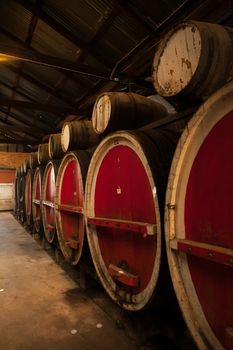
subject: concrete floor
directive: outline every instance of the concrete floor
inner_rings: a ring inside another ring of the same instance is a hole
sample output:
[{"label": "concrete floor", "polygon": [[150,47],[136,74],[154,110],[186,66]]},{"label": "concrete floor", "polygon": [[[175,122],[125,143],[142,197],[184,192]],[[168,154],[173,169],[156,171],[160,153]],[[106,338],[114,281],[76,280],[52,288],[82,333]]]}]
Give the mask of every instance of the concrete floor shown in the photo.
[{"label": "concrete floor", "polygon": [[[112,319],[81,290],[75,282],[70,279],[67,275],[23,228],[9,212],[1,212],[0,217],[0,350],[94,350],[108,350],[118,348],[122,350],[134,350],[138,348],[126,335],[123,330],[117,329]],[[97,324],[101,324],[103,328],[97,328]],[[77,334],[72,334],[71,330],[76,330]]]}]

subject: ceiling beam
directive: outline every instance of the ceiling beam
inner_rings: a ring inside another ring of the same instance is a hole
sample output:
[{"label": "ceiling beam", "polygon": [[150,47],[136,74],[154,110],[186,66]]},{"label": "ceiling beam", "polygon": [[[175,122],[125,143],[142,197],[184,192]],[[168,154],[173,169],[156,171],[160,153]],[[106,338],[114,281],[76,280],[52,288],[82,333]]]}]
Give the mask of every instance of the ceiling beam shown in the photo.
[{"label": "ceiling beam", "polygon": [[[35,139],[33,140],[38,140],[42,138],[40,137],[38,137],[38,129],[34,128],[30,128],[26,127],[26,124],[24,127],[19,125],[12,125],[10,124],[5,120],[1,118],[0,119],[0,128],[1,126],[5,128],[6,128],[7,131],[12,132],[19,132],[24,133],[25,136],[30,136],[28,137]],[[34,133],[33,135],[29,132],[33,132],[37,135],[35,137]]]},{"label": "ceiling beam", "polygon": [[2,136],[0,132],[0,144],[12,144],[29,145],[37,145],[41,142],[35,142],[29,141],[18,139],[11,139],[5,138],[7,139],[2,138]]},{"label": "ceiling beam", "polygon": [[14,132],[9,131],[7,127],[1,125],[0,128],[0,137],[3,136],[4,136],[12,140],[18,139],[16,140],[21,140],[21,142],[25,142],[29,143],[34,142],[32,143],[37,143],[39,142],[34,139],[36,138],[30,137],[28,138],[24,136],[26,135],[21,136]]},{"label": "ceiling beam", "polygon": [[0,56],[16,60],[33,63],[37,64],[51,67],[67,71],[70,71],[79,74],[97,78],[104,80],[111,80],[110,77],[111,71],[107,70],[102,71],[91,67],[87,65],[73,62],[68,60],[62,59],[55,57],[46,55],[36,52],[32,52],[31,50],[18,48],[0,44]]},{"label": "ceiling beam", "polygon": [[55,105],[46,105],[42,103],[32,102],[23,101],[17,100],[13,100],[6,98],[1,98],[0,96],[0,106],[7,106],[11,105],[11,107],[14,107],[18,109],[29,109],[34,110],[45,111],[54,113],[58,112],[63,113],[68,113],[66,114],[73,113],[77,113],[78,111],[71,108],[64,107]]}]

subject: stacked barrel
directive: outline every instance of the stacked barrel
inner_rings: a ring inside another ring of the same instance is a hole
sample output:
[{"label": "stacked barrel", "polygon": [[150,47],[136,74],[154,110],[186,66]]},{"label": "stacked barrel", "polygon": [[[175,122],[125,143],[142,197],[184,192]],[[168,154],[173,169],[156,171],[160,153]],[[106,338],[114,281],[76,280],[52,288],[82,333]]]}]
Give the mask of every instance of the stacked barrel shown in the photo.
[{"label": "stacked barrel", "polygon": [[[232,219],[233,212],[231,201],[233,194],[232,178],[233,174],[233,83],[229,82],[232,76],[233,38],[232,29],[213,24],[188,21],[177,25],[162,38],[153,62],[153,83],[158,94],[174,104],[177,110],[185,112],[189,106],[194,106],[196,113],[188,116],[184,123],[177,125],[164,104],[134,93],[108,92],[102,94],[97,98],[93,110],[92,120],[80,120],[65,123],[60,134],[50,135],[48,144],[40,145],[38,151],[38,163],[21,169],[16,184],[16,213],[21,221],[27,220],[28,226],[33,220],[35,231],[44,235],[49,243],[59,246],[64,257],[72,264],[78,264],[82,255],[86,234],[92,259],[101,283],[111,298],[124,309],[134,311],[140,310],[152,304],[157,308],[168,302],[172,283],[186,323],[199,349],[222,349],[233,350],[233,252]],[[177,121],[182,113],[177,113]]]}]

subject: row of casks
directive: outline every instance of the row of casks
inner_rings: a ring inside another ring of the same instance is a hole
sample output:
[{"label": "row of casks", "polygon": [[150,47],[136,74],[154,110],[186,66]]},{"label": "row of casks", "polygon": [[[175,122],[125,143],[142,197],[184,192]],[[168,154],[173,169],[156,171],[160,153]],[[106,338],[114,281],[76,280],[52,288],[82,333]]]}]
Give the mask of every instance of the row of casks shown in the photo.
[{"label": "row of casks", "polygon": [[170,130],[157,130],[115,133],[105,138],[95,151],[90,164],[87,177],[85,199],[85,216],[88,241],[94,263],[101,282],[112,299],[127,310],[138,310],[146,306],[152,301],[162,303],[169,293],[165,257],[166,252],[174,289],[186,322],[197,344],[200,349],[233,349],[233,250],[232,221],[233,209],[231,202],[233,191],[232,181],[233,169],[233,83],[231,82],[212,95],[198,110],[186,127],[179,141],[177,134]]},{"label": "row of casks", "polygon": [[[72,152],[65,155],[58,170],[57,183],[53,182],[52,190],[47,190],[40,203],[40,196],[33,199],[37,218],[42,210],[49,211],[47,224],[48,232],[46,236],[49,241],[54,240],[49,236],[54,233],[54,214],[60,245],[64,256],[74,264],[78,262],[81,255],[84,237],[84,226],[86,221],[87,236],[94,264],[103,285],[111,297],[124,308],[130,310],[138,310],[146,306],[153,300],[159,303],[169,294],[167,282],[169,278],[163,259],[165,255],[164,234],[165,229],[166,248],[173,285],[188,325],[199,347],[203,349],[221,349],[222,345],[227,349],[231,349],[232,301],[232,237],[229,233],[232,226],[231,218],[232,210],[231,202],[232,194],[232,163],[233,84],[231,83],[220,90],[202,105],[189,123],[176,147],[178,135],[169,129],[129,132],[124,131],[115,133],[105,138],[97,148],[92,156],[84,151]],[[47,166],[47,176],[53,178],[52,171],[50,162]],[[168,182],[167,180],[172,157],[172,165]],[[88,170],[85,193],[84,199],[85,178]],[[46,183],[44,176],[42,183]]]},{"label": "row of casks", "polygon": [[200,349],[233,349],[233,237],[231,233],[233,208],[230,203],[233,192],[231,181],[233,168],[232,148],[233,116],[233,82],[221,88],[227,82],[232,80],[233,66],[233,29],[214,24],[189,21],[177,25],[167,33],[161,41],[153,62],[153,82],[157,92],[182,108],[187,105],[204,101],[184,131],[176,149],[171,166],[166,193],[164,225],[167,255],[173,285],[184,317],[194,339]]},{"label": "row of casks", "polygon": [[[98,144],[106,133],[119,128],[125,129],[129,128],[133,129],[169,115],[167,108],[161,102],[157,102],[143,96],[132,93],[120,93],[107,93],[103,94],[98,98],[98,102],[94,107],[92,121],[86,120],[80,120],[72,122],[65,122],[62,128],[61,134],[54,134],[50,135],[48,143],[40,144],[38,148],[38,152],[32,153],[25,160],[17,171],[16,182],[16,211],[19,218],[22,222],[27,221],[28,226],[32,224],[32,213],[30,201],[32,194],[35,198],[37,194],[40,195],[39,188],[34,190],[32,184],[34,178],[39,181],[43,174],[46,163],[50,160],[62,158],[68,151],[78,149],[83,151],[90,147]],[[40,225],[39,217],[36,216],[34,226],[38,232]],[[39,206],[38,199],[33,198],[35,206]],[[104,123],[97,123],[97,120],[104,120]],[[39,167],[35,172],[35,168],[39,165]],[[106,98],[108,102],[106,105]]]},{"label": "row of casks", "polygon": [[200,349],[232,349],[233,319],[233,304],[232,295],[233,283],[232,274],[233,244],[231,232],[232,226],[232,160],[233,84],[230,83],[215,93],[202,105],[186,127],[177,145],[178,138],[174,130],[157,130],[115,133],[105,138],[96,149],[91,159],[87,176],[85,195],[78,199],[80,193],[77,189],[84,191],[84,180],[81,160],[66,155],[70,167],[63,164],[62,176],[66,184],[63,191],[57,184],[56,197],[60,200],[55,204],[57,213],[64,213],[63,219],[57,221],[57,227],[67,227],[67,235],[64,240],[68,256],[73,261],[73,252],[82,243],[78,235],[86,223],[88,241],[94,263],[102,284],[113,299],[123,307],[129,310],[138,310],[148,305],[151,300],[159,300],[166,298],[166,268],[164,262],[166,249],[171,276],[174,288],[186,322],[197,344]]}]

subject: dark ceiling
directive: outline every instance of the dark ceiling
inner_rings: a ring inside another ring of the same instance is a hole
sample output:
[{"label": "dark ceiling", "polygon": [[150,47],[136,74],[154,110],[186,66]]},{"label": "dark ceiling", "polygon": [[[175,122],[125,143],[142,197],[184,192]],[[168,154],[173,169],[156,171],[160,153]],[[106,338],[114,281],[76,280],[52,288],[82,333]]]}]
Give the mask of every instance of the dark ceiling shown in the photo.
[{"label": "dark ceiling", "polygon": [[0,143],[18,143],[28,145],[34,145],[40,143],[51,133],[59,132],[63,122],[67,117],[72,121],[72,115],[90,117],[94,101],[99,93],[106,91],[132,91],[147,95],[155,93],[150,78],[153,57],[162,32],[178,22],[187,18],[219,23],[233,26],[233,0],[133,0],[6,0],[0,0],[0,53],[8,56],[0,56]]}]

